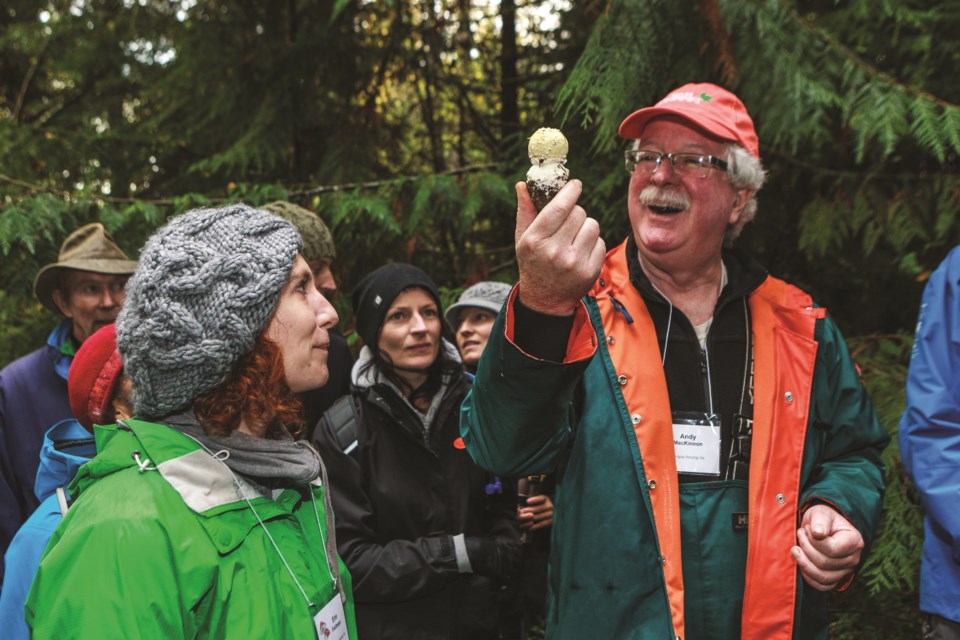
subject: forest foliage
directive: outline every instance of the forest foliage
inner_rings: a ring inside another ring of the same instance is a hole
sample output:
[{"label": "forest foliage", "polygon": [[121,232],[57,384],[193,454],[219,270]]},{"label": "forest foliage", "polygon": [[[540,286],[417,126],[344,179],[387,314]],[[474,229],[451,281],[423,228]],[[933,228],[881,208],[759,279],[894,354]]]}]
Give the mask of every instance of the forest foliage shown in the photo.
[{"label": "forest foliage", "polygon": [[[850,341],[885,428],[895,437],[911,335],[923,282],[960,236],[957,207],[960,167],[959,3],[912,0],[642,0],[389,0],[277,0],[7,0],[0,9],[0,319],[0,364],[36,347],[56,320],[32,298],[32,278],[40,266],[54,260],[62,237],[83,223],[100,219],[131,255],[166,218],[194,207],[240,200],[256,205],[285,198],[314,210],[332,227],[340,250],[335,267],[342,293],[383,261],[408,260],[425,268],[450,295],[478,279],[513,280],[513,185],[526,171],[525,138],[539,126],[560,126],[571,141],[569,168],[586,185],[581,203],[599,222],[609,247],[628,233],[619,121],[685,81],[714,81],[736,91],[754,115],[770,180],[759,198],[761,211],[739,241],[774,273],[806,289],[833,314]],[[901,469],[894,440],[885,455],[889,480],[882,533],[853,592],[834,597],[834,637],[914,637],[920,513]],[[350,334],[348,295],[334,299]]]}]

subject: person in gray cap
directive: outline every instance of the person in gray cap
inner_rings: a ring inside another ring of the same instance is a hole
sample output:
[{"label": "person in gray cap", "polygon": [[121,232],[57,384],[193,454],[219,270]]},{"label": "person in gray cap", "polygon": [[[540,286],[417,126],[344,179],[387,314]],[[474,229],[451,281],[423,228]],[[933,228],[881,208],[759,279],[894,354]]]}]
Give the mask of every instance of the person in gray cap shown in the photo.
[{"label": "person in gray cap", "polygon": [[124,284],[137,265],[114,242],[100,223],[91,223],[81,227],[69,235],[61,246],[57,262],[45,266],[37,274],[34,285],[35,295],[43,306],[63,319],[50,334],[44,346],[14,361],[0,371],[0,549],[0,554],[4,553],[18,528],[39,504],[33,489],[45,432],[55,423],[72,417],[67,390],[67,377],[75,352],[87,337],[100,328],[114,322],[124,299]]},{"label": "person in gray cap", "polygon": [[457,302],[447,309],[444,316],[449,326],[454,332],[456,341],[464,366],[469,373],[474,373],[489,337],[493,322],[510,293],[511,285],[502,282],[484,281],[470,286],[462,292]]},{"label": "person in gray cap", "polygon": [[172,219],[149,239],[142,252],[140,265],[127,286],[127,301],[116,323],[117,347],[133,385],[134,418],[95,428],[98,455],[80,469],[70,489],[76,501],[49,543],[24,608],[33,637],[83,638],[96,637],[315,637],[356,638],[351,580],[337,553],[323,460],[310,445],[293,437],[303,426],[297,394],[327,381],[328,330],[338,321],[337,313],[317,289],[311,272],[300,252],[302,240],[292,224],[269,213],[240,204],[192,211]]},{"label": "person in gray cap", "polygon": [[[553,505],[552,498],[554,483],[552,476],[537,474],[516,479],[518,490],[517,520],[521,531],[523,546],[521,570],[515,582],[508,586],[512,596],[504,604],[501,628],[513,632],[520,628],[521,638],[527,638],[532,628],[543,625],[546,612],[547,568],[550,546],[550,529],[553,523]],[[470,374],[474,374],[487,344],[495,320],[509,296],[512,285],[494,281],[481,281],[465,289],[456,302],[447,309],[444,317],[454,334],[464,366]]]},{"label": "person in gray cap", "polygon": [[[336,252],[332,233],[317,213],[285,201],[276,201],[263,206],[263,209],[293,223],[302,236],[304,243],[302,253],[313,273],[316,286],[329,300],[338,288],[331,268]],[[335,330],[330,332],[330,344],[328,360],[330,375],[328,383],[322,387],[305,392],[300,397],[303,404],[305,421],[308,427],[313,427],[335,400],[350,392],[350,371],[353,361],[349,348],[343,336]]]}]

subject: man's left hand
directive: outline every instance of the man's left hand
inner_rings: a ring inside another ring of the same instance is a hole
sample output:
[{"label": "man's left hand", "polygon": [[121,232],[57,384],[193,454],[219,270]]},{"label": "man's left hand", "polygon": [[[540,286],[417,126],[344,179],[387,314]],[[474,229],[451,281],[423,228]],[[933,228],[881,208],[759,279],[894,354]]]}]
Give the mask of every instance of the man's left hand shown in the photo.
[{"label": "man's left hand", "polygon": [[864,544],[863,536],[849,521],[828,505],[818,504],[811,507],[804,513],[800,528],[797,533],[797,544],[791,551],[806,582],[818,591],[829,591],[844,583],[859,564]]}]

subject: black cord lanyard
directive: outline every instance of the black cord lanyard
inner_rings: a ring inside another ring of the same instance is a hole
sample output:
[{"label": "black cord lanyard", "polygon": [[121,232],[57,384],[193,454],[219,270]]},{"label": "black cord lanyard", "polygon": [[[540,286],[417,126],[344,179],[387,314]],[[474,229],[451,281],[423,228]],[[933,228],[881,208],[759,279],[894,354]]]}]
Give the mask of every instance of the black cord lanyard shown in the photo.
[{"label": "black cord lanyard", "polygon": [[732,434],[725,479],[748,479],[753,427],[754,383],[754,353],[749,308],[745,296],[743,302],[745,326],[745,352],[743,382],[739,410],[733,417]]}]

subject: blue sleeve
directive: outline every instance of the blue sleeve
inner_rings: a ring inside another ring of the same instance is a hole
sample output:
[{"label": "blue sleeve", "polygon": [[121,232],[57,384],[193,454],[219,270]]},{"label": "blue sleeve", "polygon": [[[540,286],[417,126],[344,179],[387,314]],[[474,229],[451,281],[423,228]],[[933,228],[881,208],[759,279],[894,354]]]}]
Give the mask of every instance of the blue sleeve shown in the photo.
[{"label": "blue sleeve", "polygon": [[[15,489],[15,479],[7,442],[6,409],[6,399],[3,372],[0,370],[0,555],[5,554],[8,547],[17,530],[23,521],[20,506]],[[0,580],[4,575],[4,563],[0,563]]]},{"label": "blue sleeve", "polygon": [[899,440],[903,464],[918,490],[929,522],[950,540],[954,560],[960,563],[960,440],[960,322],[960,248],[955,248],[931,277],[924,291],[906,385],[906,408],[900,423]]},{"label": "blue sleeve", "polygon": [[28,640],[30,635],[24,616],[24,607],[31,585],[44,550],[61,518],[55,496],[50,496],[24,524],[13,539],[5,555],[6,568],[0,593],[0,628],[7,640]]}]

